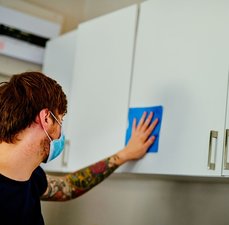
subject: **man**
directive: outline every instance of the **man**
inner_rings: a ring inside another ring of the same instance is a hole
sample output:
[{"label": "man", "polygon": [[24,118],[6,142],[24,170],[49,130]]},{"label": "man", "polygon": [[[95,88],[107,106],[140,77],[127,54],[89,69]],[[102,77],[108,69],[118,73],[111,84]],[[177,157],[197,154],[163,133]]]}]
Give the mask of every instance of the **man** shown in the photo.
[{"label": "man", "polygon": [[9,82],[4,82],[0,84],[0,217],[3,225],[40,225],[44,224],[43,218],[41,214],[40,199],[44,200],[63,201],[75,198],[86,192],[105,179],[121,165],[130,160],[135,160],[143,157],[151,144],[153,144],[155,137],[149,137],[159,120],[156,119],[151,123],[153,115],[152,113],[147,117],[145,112],[137,125],[135,120],[133,124],[132,136],[127,146],[113,155],[97,163],[65,176],[59,177],[54,177],[46,174],[40,166],[42,162],[48,162],[58,156],[63,149],[64,143],[64,136],[61,128],[64,115],[67,113],[67,99],[60,85],[54,80],[38,72],[25,72],[25,73],[14,75]]}]

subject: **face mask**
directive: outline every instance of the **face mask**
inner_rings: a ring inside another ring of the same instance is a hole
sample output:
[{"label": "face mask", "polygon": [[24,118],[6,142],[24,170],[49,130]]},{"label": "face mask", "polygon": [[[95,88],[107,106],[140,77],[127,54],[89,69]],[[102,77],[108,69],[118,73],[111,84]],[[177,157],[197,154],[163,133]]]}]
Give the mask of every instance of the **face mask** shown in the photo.
[{"label": "face mask", "polygon": [[[52,140],[51,137],[50,137],[45,129],[44,130],[50,141],[50,150],[49,155],[46,161],[45,162],[45,163],[49,162],[54,159],[61,154],[64,149],[65,137],[63,133],[62,128],[61,129],[61,137],[60,135],[59,139]],[[61,123],[60,123],[52,112],[50,112],[53,117],[61,127],[62,127]]]}]

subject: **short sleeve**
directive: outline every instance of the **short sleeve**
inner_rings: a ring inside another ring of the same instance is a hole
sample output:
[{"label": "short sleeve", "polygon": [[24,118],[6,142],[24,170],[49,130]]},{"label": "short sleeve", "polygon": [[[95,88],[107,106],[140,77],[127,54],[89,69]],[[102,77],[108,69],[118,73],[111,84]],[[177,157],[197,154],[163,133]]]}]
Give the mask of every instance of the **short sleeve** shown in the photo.
[{"label": "short sleeve", "polygon": [[33,173],[31,179],[33,183],[34,187],[38,193],[40,197],[41,196],[42,196],[45,191],[46,191],[47,187],[48,183],[47,185],[47,180],[46,175],[44,170],[40,167],[40,166],[36,168]]}]

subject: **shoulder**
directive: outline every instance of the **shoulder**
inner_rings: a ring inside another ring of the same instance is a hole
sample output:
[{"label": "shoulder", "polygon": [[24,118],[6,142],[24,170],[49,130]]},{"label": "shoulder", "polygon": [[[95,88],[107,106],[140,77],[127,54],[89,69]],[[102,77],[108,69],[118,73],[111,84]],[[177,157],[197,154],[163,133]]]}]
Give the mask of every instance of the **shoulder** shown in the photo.
[{"label": "shoulder", "polygon": [[44,170],[39,166],[33,171],[31,178],[31,180],[35,187],[41,196],[45,191],[46,191],[48,183],[47,180],[46,174]]}]

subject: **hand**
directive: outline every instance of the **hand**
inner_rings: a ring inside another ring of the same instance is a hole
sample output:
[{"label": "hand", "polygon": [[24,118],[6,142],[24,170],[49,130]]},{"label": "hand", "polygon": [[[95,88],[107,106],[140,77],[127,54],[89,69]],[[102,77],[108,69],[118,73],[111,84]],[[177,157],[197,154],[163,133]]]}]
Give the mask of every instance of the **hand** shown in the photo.
[{"label": "hand", "polygon": [[136,119],[134,119],[132,127],[132,132],[131,137],[126,147],[118,153],[118,156],[121,160],[121,164],[125,163],[126,161],[139,159],[143,157],[146,153],[149,147],[153,144],[155,140],[155,136],[150,137],[150,136],[152,132],[155,128],[158,122],[158,118],[156,118],[150,125],[153,115],[152,111],[147,118],[146,116],[147,114],[148,113],[144,112],[140,120],[138,125],[137,126]]}]

